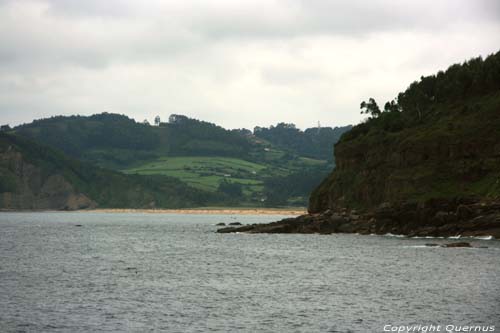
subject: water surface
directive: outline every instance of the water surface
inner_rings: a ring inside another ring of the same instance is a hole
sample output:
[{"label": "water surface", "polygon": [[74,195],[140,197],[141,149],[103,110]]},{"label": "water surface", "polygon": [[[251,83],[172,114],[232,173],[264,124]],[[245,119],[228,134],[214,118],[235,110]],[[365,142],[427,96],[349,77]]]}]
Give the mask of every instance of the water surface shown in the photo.
[{"label": "water surface", "polygon": [[54,212],[50,213],[0,213],[0,327],[2,332],[158,331],[183,332],[382,332],[385,324],[493,325],[500,326],[500,241],[472,240],[473,245],[489,248],[465,249],[425,248],[424,243],[444,241],[393,237],[346,235],[315,235],[217,234],[215,223],[240,221],[245,224],[278,220],[279,216],[253,216]]}]

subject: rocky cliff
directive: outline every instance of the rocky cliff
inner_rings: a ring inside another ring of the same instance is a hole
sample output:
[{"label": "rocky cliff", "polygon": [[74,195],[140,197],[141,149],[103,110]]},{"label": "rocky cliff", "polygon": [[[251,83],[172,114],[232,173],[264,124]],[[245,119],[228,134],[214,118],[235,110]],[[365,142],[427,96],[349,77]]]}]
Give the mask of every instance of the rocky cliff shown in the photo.
[{"label": "rocky cliff", "polygon": [[63,175],[57,173],[51,174],[47,174],[43,169],[28,162],[24,159],[22,153],[16,150],[16,146],[5,144],[0,147],[0,166],[3,188],[0,192],[0,208],[10,210],[28,209],[41,210],[53,209],[54,210],[72,210],[90,208],[96,207],[96,203],[84,194],[79,192],[65,179]]},{"label": "rocky cliff", "polygon": [[377,208],[364,213],[345,209],[335,211],[327,210],[318,214],[309,214],[268,224],[256,224],[237,227],[230,227],[219,229],[220,233],[240,232],[259,233],[317,233],[321,234],[340,233],[352,233],[386,235],[384,234],[403,235],[411,237],[489,237],[500,238],[500,201],[480,201],[470,198],[443,200],[432,199],[421,203],[382,204]]},{"label": "rocky cliff", "polygon": [[[459,196],[473,196],[486,197],[497,196],[500,192],[500,99],[497,95],[494,106],[480,115],[469,114],[444,126],[444,131],[437,126],[429,129],[423,125],[397,133],[375,133],[349,141],[343,141],[336,145],[335,150],[337,165],[335,171],[311,194],[309,212],[316,213],[328,209],[344,207],[355,208],[370,208],[385,202],[414,201],[424,201],[431,198],[447,198]],[[484,121],[477,121],[476,117],[484,117]],[[463,127],[468,127],[465,132]]]},{"label": "rocky cliff", "polygon": [[[335,147],[336,168],[311,195],[309,209],[310,213],[317,213],[330,209],[348,208],[371,209],[383,203],[412,202],[423,202],[429,199],[467,197],[491,199],[500,198],[500,52],[471,69],[468,63],[453,66],[446,72],[427,78],[413,84],[403,93],[399,95],[397,104],[386,104],[387,110],[357,126],[343,136]],[[470,82],[465,79],[458,78],[471,76]],[[456,88],[452,91],[447,90],[449,85]]]}]

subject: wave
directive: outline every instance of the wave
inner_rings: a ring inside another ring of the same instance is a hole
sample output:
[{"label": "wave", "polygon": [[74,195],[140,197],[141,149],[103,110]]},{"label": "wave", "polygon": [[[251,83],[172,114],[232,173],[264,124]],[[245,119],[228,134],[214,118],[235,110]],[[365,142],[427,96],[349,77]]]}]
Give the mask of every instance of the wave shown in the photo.
[{"label": "wave", "polygon": [[408,236],[400,234],[396,234],[388,233],[383,236],[393,237],[404,238],[408,237]]},{"label": "wave", "polygon": [[[398,234],[394,234],[388,233],[384,234],[380,234],[370,233],[372,234],[368,234],[368,236],[385,237],[391,237],[402,238],[407,237],[409,236]],[[359,235],[364,236],[365,234],[360,233],[356,233],[356,235]]]},{"label": "wave", "polygon": [[445,237],[443,236],[417,236],[409,237],[405,235],[388,233],[382,235],[374,234],[373,233],[368,236],[381,236],[388,237],[405,238],[405,237],[413,239],[466,239],[487,240],[496,240],[495,236],[490,235],[480,236],[466,236],[458,235]]},{"label": "wave", "polygon": [[495,240],[495,236],[494,238],[492,235],[489,235],[485,236],[481,236],[469,237],[472,238],[480,240]]}]

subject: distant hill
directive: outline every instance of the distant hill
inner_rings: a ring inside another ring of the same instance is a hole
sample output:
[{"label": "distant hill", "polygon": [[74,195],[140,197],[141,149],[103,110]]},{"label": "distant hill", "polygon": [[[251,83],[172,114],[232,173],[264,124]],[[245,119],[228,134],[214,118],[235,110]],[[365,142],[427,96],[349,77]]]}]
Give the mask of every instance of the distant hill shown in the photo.
[{"label": "distant hill", "polygon": [[333,146],[340,138],[342,134],[350,130],[352,127],[351,125],[340,127],[323,127],[309,128],[304,131],[296,128],[294,124],[279,123],[275,126],[265,127],[256,127],[253,133],[256,137],[264,139],[276,146],[293,152],[299,155],[317,159],[332,161],[334,157],[333,152]]},{"label": "distant hill", "polygon": [[69,157],[59,151],[38,144],[25,138],[0,132],[0,209],[78,209],[98,207],[129,208],[173,208],[203,206],[210,205],[222,199],[213,194],[190,187],[175,178],[156,175],[152,176],[126,175],[118,172],[107,170],[84,163]]},{"label": "distant hill", "polygon": [[251,145],[249,141],[239,134],[222,128],[213,124],[192,119],[182,116],[172,116],[172,123],[162,123],[158,126],[152,126],[136,122],[124,115],[103,113],[90,116],[60,116],[38,120],[19,126],[14,129],[17,134],[61,150],[69,155],[101,166],[118,169],[162,156],[222,156],[241,157],[249,153]]},{"label": "distant hill", "polygon": [[392,203],[404,201],[421,202],[432,199],[464,197],[500,198],[500,52],[483,59],[476,58],[451,67],[413,83],[393,101],[387,102],[381,110],[372,98],[361,105],[371,117],[343,135],[335,147],[336,168],[311,195],[309,210],[314,213],[341,207],[370,208],[383,203]]},{"label": "distant hill", "polygon": [[294,205],[305,206],[310,192],[328,172],[332,164],[333,146],[345,128],[332,128],[310,129],[305,131],[282,129],[281,125],[253,133],[247,129],[227,130],[214,124],[178,115],[171,115],[167,122],[161,122],[155,126],[137,122],[124,115],[104,113],[90,116],[60,116],[39,120],[13,128],[12,133],[63,151],[67,155],[87,163],[129,174],[170,176],[198,189],[211,193],[218,198],[217,205],[279,206]]}]

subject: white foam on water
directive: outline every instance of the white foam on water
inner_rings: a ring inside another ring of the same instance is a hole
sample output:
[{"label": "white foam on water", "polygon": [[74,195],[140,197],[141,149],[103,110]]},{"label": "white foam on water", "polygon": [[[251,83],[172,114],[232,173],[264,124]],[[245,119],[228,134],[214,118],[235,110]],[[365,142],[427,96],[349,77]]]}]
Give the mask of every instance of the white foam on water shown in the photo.
[{"label": "white foam on water", "polygon": [[489,236],[480,236],[470,237],[472,238],[480,240],[492,240],[496,239],[491,235],[487,235]]},{"label": "white foam on water", "polygon": [[389,233],[382,235],[388,237],[393,237],[404,238],[408,236],[404,235],[401,235]]},{"label": "white foam on water", "polygon": [[453,236],[447,237],[450,239],[459,239],[463,236],[459,235],[456,235],[458,236]]}]

